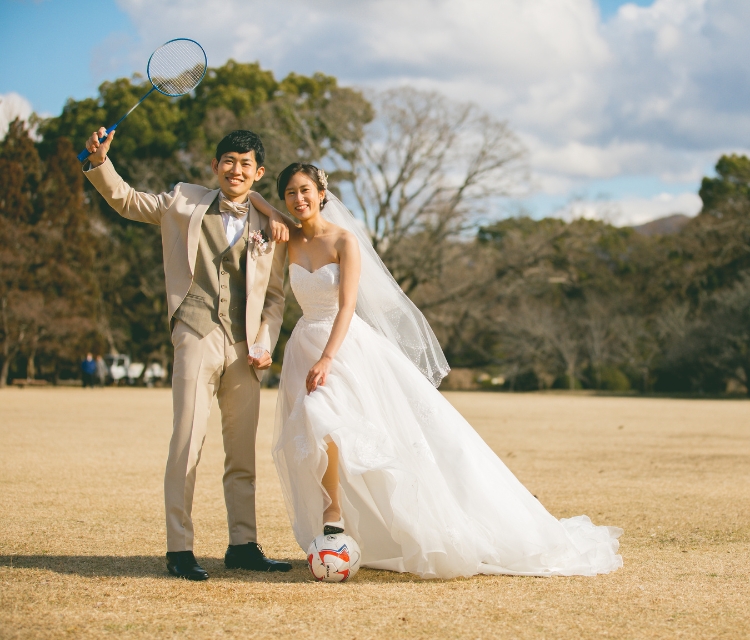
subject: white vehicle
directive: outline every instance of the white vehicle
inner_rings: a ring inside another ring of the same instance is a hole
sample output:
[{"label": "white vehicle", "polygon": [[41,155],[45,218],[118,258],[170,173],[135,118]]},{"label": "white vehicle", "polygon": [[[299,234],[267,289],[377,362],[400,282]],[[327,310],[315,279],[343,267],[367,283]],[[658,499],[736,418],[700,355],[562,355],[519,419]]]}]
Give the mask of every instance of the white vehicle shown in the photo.
[{"label": "white vehicle", "polygon": [[109,377],[114,384],[119,384],[121,380],[127,377],[130,364],[130,358],[125,355],[119,354],[117,355],[108,355],[104,357],[106,363],[109,371]]},{"label": "white vehicle", "polygon": [[152,387],[156,382],[165,380],[167,376],[167,370],[158,362],[151,362],[145,370],[143,377],[144,382],[148,387]]},{"label": "white vehicle", "polygon": [[128,383],[133,385],[143,372],[146,364],[137,362],[136,363],[132,363],[128,366],[127,371]]},{"label": "white vehicle", "polygon": [[118,385],[124,380],[127,384],[134,385],[143,372],[145,367],[144,363],[131,363],[129,356],[122,354],[109,355],[104,358],[109,370],[109,377],[113,384]]}]

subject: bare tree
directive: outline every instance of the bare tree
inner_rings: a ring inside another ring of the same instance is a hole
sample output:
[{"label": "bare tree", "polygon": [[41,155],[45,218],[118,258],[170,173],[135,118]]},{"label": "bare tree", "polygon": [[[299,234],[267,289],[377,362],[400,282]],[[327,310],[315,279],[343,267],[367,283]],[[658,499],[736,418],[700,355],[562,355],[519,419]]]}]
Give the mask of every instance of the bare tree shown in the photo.
[{"label": "bare tree", "polygon": [[506,310],[500,323],[499,332],[499,359],[506,367],[513,387],[515,377],[528,373],[534,373],[539,389],[549,388],[561,372],[559,354],[554,339],[555,321],[549,308],[532,301],[524,301],[512,309]]},{"label": "bare tree", "polygon": [[661,352],[655,332],[650,329],[647,319],[642,316],[621,316],[616,319],[616,332],[619,343],[620,358],[641,374],[642,378],[642,390],[645,394],[649,389],[649,381],[652,365]]},{"label": "bare tree", "polygon": [[543,300],[523,300],[518,306],[506,312],[499,328],[499,346],[500,360],[509,372],[516,376],[528,372],[533,372],[540,388],[550,387],[555,380],[564,375],[569,389],[575,389],[586,360],[584,347],[586,338],[580,312],[565,305],[556,307]]},{"label": "bare tree", "polygon": [[611,360],[613,353],[614,339],[611,328],[613,312],[614,310],[600,301],[596,300],[586,304],[585,311],[585,318],[583,322],[584,342],[590,366],[594,374],[594,385],[596,389],[602,389],[602,370]]},{"label": "bare tree", "polygon": [[421,91],[406,87],[377,94],[371,98],[376,115],[356,153],[339,163],[340,175],[350,180],[354,199],[374,246],[407,294],[438,275],[444,264],[444,245],[447,240],[456,239],[486,210],[492,199],[517,191],[527,180],[525,149],[508,125],[481,111],[474,105],[453,102],[438,93]]},{"label": "bare tree", "polygon": [[546,325],[548,339],[557,353],[564,367],[569,389],[574,391],[579,375],[582,351],[580,328],[575,318],[571,318],[567,313],[562,312],[557,314]]}]

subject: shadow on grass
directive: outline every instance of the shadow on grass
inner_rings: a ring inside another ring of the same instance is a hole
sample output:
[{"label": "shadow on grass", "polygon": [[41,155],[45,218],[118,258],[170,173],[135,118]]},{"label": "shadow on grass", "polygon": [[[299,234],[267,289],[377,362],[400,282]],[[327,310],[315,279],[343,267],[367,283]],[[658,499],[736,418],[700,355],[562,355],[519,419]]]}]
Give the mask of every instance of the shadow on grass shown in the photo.
[{"label": "shadow on grass", "polygon": [[[0,555],[0,566],[15,569],[31,569],[51,571],[56,573],[86,577],[161,578],[175,580],[166,570],[166,559],[162,556],[75,556],[53,555]],[[314,582],[305,560],[283,558],[294,566],[289,573],[273,573],[226,569],[221,558],[198,558],[200,563],[210,575],[210,579],[243,582],[297,583]],[[362,568],[352,581],[359,583],[395,583],[424,582],[414,575]]]}]

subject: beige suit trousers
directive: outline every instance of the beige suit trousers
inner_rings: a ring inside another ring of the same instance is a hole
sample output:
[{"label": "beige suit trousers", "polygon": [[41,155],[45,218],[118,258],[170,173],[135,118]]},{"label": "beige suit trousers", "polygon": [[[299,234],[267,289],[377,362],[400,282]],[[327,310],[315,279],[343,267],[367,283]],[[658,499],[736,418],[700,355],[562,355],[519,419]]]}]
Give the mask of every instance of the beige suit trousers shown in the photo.
[{"label": "beige suit trousers", "polygon": [[225,462],[223,482],[227,512],[230,544],[234,545],[257,541],[255,506],[255,444],[259,410],[260,383],[247,361],[248,349],[247,340],[231,344],[223,328],[218,327],[203,338],[183,322],[178,320],[171,335],[174,347],[173,394],[174,423],[165,477],[165,498],[168,551],[192,550],[194,535],[191,514],[197,467],[206,433],[208,419],[214,396],[218,397],[221,414]]}]

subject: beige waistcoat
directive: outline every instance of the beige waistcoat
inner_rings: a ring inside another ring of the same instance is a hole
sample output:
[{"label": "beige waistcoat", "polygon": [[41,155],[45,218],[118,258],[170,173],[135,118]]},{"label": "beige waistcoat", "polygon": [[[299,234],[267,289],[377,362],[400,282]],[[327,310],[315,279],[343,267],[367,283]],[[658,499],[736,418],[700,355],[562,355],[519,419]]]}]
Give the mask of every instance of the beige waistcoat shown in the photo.
[{"label": "beige waistcoat", "polygon": [[241,237],[230,249],[216,198],[203,218],[192,284],[185,298],[173,317],[184,322],[203,338],[221,324],[232,344],[246,339],[245,318],[246,309],[245,290],[245,274],[247,257],[248,227],[247,220]]}]

